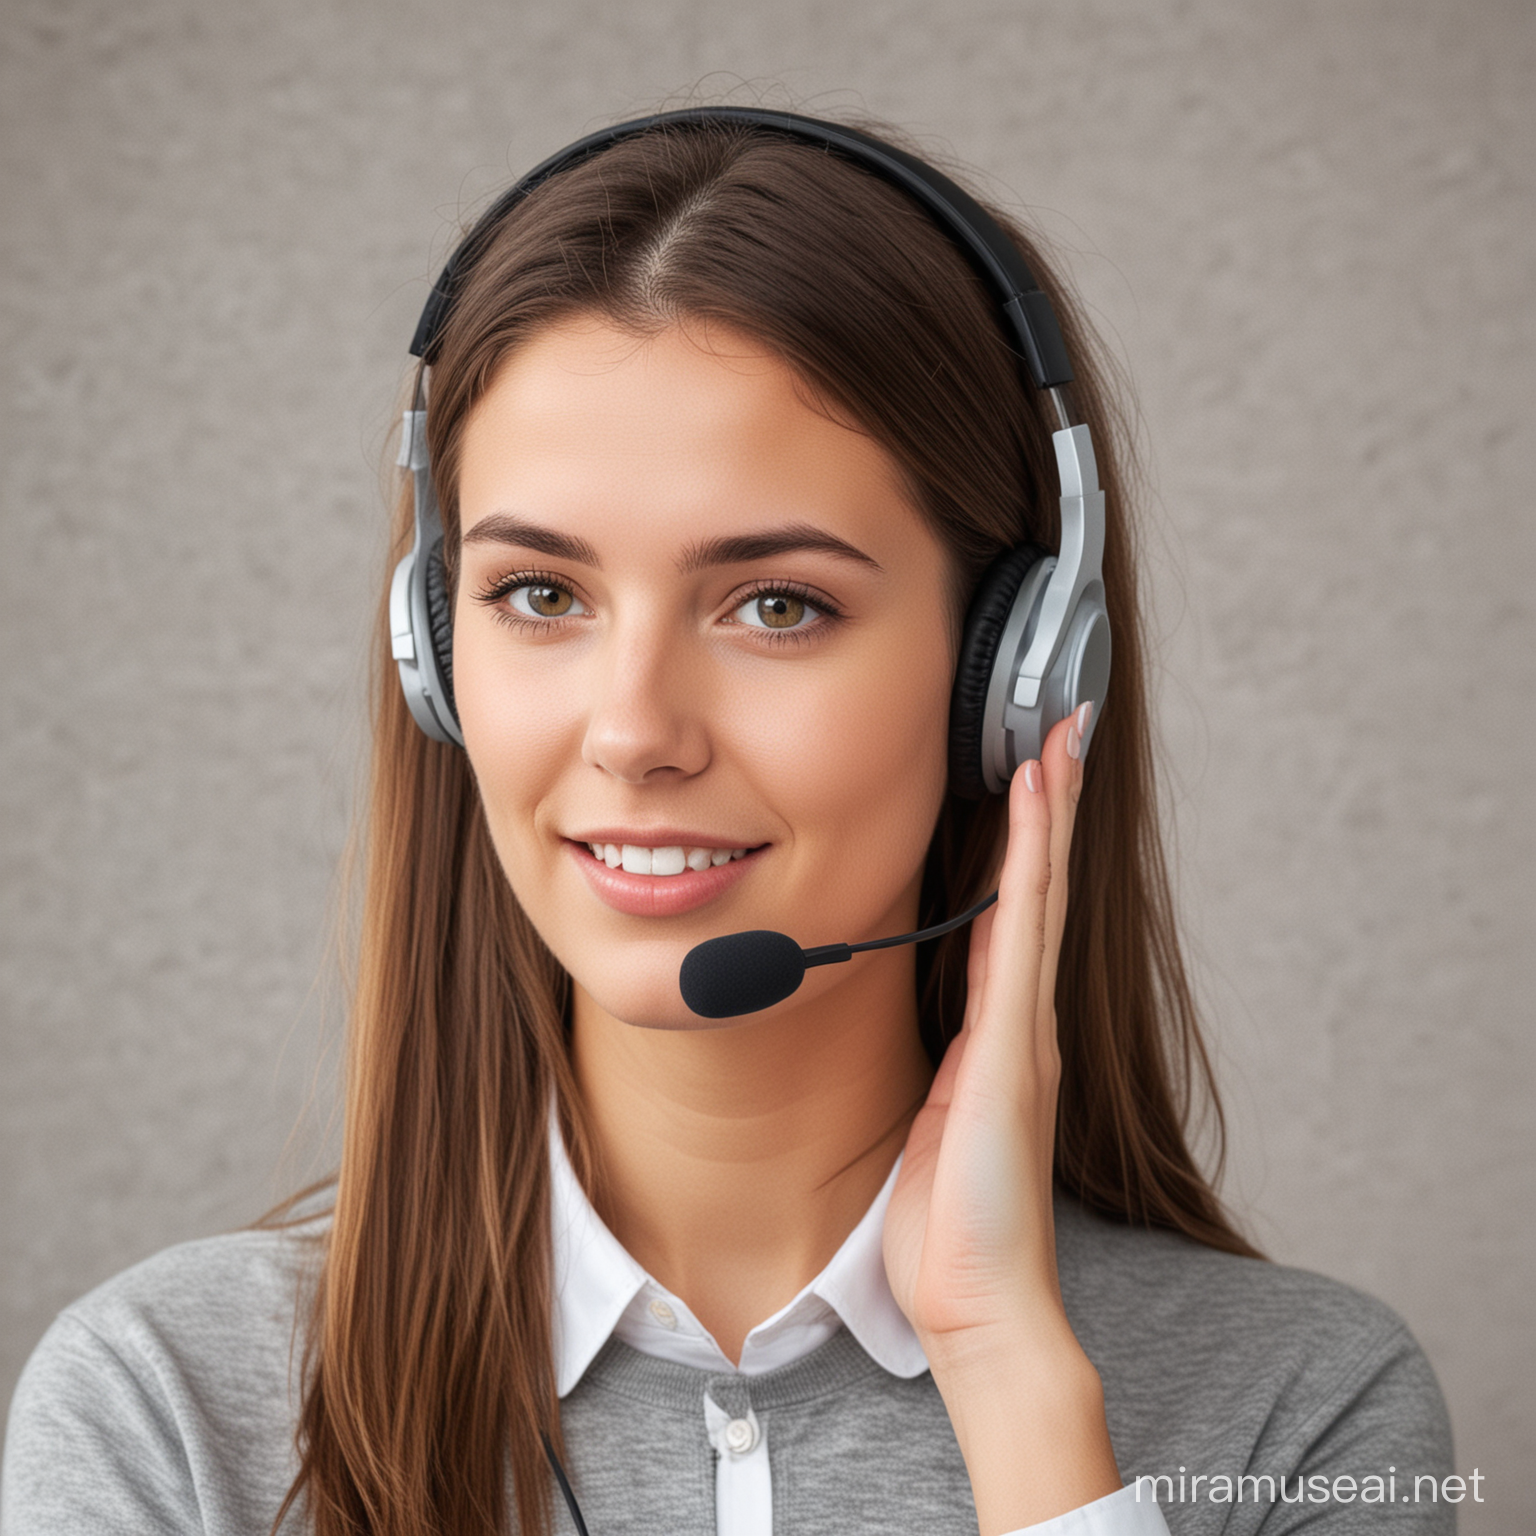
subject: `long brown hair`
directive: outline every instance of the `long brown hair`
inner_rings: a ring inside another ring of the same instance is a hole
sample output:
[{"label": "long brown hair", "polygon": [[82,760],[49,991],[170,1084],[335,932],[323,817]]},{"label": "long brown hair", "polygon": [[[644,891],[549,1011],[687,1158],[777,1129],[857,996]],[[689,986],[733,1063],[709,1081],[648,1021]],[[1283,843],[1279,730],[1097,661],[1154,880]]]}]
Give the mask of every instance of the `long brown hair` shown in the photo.
[{"label": "long brown hair", "polygon": [[[569,982],[513,896],[494,854],[468,759],[417,730],[398,690],[380,604],[365,894],[349,1042],[344,1141],[332,1224],[308,1333],[298,1476],[283,1510],[301,1497],[318,1536],[465,1536],[506,1531],[508,1474],[521,1532],[549,1531],[551,1487],[540,1436],[560,1441],[552,1352],[547,1117],[552,1095],[580,1174],[590,1174],[564,1034]],[[581,311],[645,335],[680,321],[721,322],[772,348],[806,381],[808,397],[849,416],[892,453],[967,588],[997,551],[1025,540],[1056,549],[1060,525],[1044,400],[1024,387],[989,298],[953,244],[906,196],[846,162],[768,131],[719,125],[648,131],[562,174],[530,195],[489,239],[457,299],[430,375],[429,434],[452,580],[458,535],[457,474],[466,419],[511,351],[542,327]],[[1112,692],[1089,757],[1069,870],[1070,906],[1056,992],[1062,1055],[1055,1177],[1086,1208],[1123,1222],[1172,1229],[1231,1253],[1250,1254],[1192,1156],[1185,1135],[1202,1106],[1221,1118],[1178,941],[1157,815],[1126,423],[1098,348],[1035,238],[999,214],[1054,303],[1077,370],[1074,409],[1091,427],[1109,512],[1103,567],[1115,647]],[[939,815],[923,887],[922,922],[934,922],[978,900],[1004,831],[1002,799],[971,803],[950,796]],[[923,1040],[936,1059],[965,1008],[965,932],[929,945],[918,966]],[[411,542],[409,495],[395,509],[391,561]]]}]

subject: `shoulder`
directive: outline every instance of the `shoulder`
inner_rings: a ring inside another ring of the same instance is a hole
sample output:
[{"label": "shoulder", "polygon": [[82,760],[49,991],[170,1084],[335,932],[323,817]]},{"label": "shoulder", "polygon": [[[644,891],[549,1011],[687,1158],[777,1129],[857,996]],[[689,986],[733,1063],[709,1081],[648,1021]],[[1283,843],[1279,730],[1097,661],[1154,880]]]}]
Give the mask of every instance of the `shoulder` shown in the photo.
[{"label": "shoulder", "polygon": [[1198,1340],[1222,1354],[1272,1351],[1283,1340],[1295,1351],[1364,1352],[1407,1331],[1402,1319],[1383,1302],[1346,1284],[1307,1270],[1221,1252],[1174,1232],[1136,1227],[1090,1214],[1058,1196],[1057,1215],[1060,1272],[1070,1311],[1076,1303],[1087,1327],[1107,1330],[1107,1337],[1149,1339],[1160,1332],[1180,1339],[1187,1349]]},{"label": "shoulder", "polygon": [[150,1392],[173,1395],[195,1388],[204,1401],[218,1398],[222,1384],[240,1382],[243,1391],[271,1387],[274,1374],[285,1377],[313,1278],[323,1256],[326,1221],[316,1218],[293,1228],[243,1230],[174,1245],[119,1273],[64,1309],[38,1345],[23,1381],[33,1391],[44,1385],[66,1393],[78,1383],[80,1361],[108,1358]]},{"label": "shoulder", "polygon": [[273,1329],[293,1326],[296,1302],[306,1280],[312,1278],[323,1255],[328,1218],[317,1216],[291,1227],[246,1229],[176,1244],[117,1274],[64,1309],[59,1316],[125,1353],[188,1355],[264,1338]]},{"label": "shoulder", "polygon": [[207,1526],[213,1498],[232,1517],[264,1511],[269,1525],[294,1470],[291,1447],[302,1360],[302,1327],[323,1251],[326,1221],[315,1217],[296,1227],[242,1231],[175,1245],[120,1273],[64,1309],[35,1348],[18,1384],[8,1420],[0,1515],[3,1531],[94,1530],[104,1525],[200,1530]]},{"label": "shoulder", "polygon": [[1218,1251],[1175,1233],[1138,1228],[1094,1216],[1058,1196],[1057,1217],[1059,1268],[1065,1305],[1085,1350],[1101,1373],[1117,1451],[1126,1477],[1197,1469],[1217,1478],[1253,1474],[1358,1478],[1397,1467],[1443,1478],[1451,1469],[1450,1426],[1440,1388],[1425,1356],[1401,1317],[1382,1301],[1349,1285],[1309,1271]]}]

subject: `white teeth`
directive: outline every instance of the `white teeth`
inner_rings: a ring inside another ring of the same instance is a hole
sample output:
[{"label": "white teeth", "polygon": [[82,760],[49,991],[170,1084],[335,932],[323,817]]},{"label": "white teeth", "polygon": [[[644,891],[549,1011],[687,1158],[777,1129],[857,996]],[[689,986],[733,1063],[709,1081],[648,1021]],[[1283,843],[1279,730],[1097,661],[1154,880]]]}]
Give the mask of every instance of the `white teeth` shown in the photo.
[{"label": "white teeth", "polygon": [[613,868],[622,867],[627,873],[667,877],[679,875],[689,870],[698,872],[744,858],[748,850],[744,848],[731,849],[672,845],[653,848],[640,845],[616,845],[597,842],[587,844],[594,858]]}]

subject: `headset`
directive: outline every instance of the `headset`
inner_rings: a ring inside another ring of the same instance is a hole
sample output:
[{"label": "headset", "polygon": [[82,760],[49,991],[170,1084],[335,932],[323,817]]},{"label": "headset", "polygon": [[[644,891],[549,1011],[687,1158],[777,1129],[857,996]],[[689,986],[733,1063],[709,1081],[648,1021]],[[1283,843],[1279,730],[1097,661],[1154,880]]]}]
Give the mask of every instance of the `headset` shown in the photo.
[{"label": "headset", "polygon": [[537,187],[619,142],[655,130],[745,124],[828,151],[897,186],[920,204],[966,257],[995,299],[1004,333],[1030,386],[1050,393],[1059,428],[1052,434],[1060,485],[1061,541],[1055,556],[1027,542],[1002,553],[981,576],[966,617],[950,702],[949,789],[972,800],[1003,792],[1019,765],[1039,756],[1049,729],[1088,700],[1094,704],[1083,750],[1102,719],[1110,673],[1111,637],[1102,576],[1106,513],[1088,424],[1071,422],[1064,389],[1074,377],[1055,312],[1009,237],[972,197],[933,166],[862,131],[798,114],[740,107],[690,108],[631,120],[584,137],[542,162],[499,198],[452,253],[424,307],[409,352],[421,361],[412,408],[404,414],[399,463],[414,479],[414,543],[393,574],[389,608],[392,652],[410,714],[431,739],[463,746],[452,683],[452,611],[442,558],[443,532],[428,453],[421,377],[434,360],[457,289],[509,214]]}]

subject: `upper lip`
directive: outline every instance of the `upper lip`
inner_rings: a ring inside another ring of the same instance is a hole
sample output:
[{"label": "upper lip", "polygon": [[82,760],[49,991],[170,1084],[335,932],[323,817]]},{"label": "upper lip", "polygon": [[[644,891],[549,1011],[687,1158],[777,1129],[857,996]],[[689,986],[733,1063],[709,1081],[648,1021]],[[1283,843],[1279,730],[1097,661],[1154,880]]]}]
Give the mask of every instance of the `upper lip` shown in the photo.
[{"label": "upper lip", "polygon": [[644,829],[607,827],[568,834],[570,840],[583,843],[600,843],[649,847],[701,847],[725,849],[758,847],[757,841],[750,839],[732,839],[716,833],[666,827]]}]

